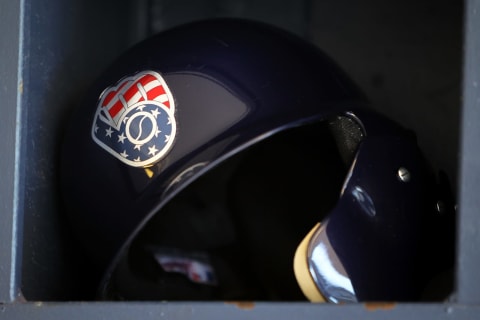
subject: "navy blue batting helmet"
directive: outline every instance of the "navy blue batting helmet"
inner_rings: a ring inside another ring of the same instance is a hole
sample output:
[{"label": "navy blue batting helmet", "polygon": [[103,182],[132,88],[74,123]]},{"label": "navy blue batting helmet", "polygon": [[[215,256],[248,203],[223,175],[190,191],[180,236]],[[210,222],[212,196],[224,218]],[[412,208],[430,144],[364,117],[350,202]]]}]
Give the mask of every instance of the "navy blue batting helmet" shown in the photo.
[{"label": "navy blue batting helmet", "polygon": [[361,93],[335,64],[314,46],[281,30],[260,23],[240,20],[221,19],[193,23],[164,32],[138,44],[115,61],[95,83],[69,122],[62,150],[61,179],[63,197],[73,228],[99,273],[99,297],[103,299],[213,300],[300,300],[306,297],[312,301],[349,302],[372,300],[416,300],[421,298],[429,280],[451,261],[452,255],[446,215],[435,209],[441,199],[433,177],[418,148],[413,134],[385,117],[372,111]]}]

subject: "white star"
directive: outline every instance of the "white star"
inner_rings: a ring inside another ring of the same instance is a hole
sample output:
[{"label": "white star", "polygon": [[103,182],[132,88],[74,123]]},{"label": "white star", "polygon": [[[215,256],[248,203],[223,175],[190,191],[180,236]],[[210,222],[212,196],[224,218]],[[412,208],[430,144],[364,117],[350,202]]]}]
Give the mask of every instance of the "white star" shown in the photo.
[{"label": "white star", "polygon": [[158,108],[154,109],[156,110],[151,111],[152,114],[155,118],[155,120],[160,113],[158,110]]},{"label": "white star", "polygon": [[123,131],[121,135],[118,135],[118,142],[121,142],[123,145],[125,138],[126,140],[126,137],[123,133]]},{"label": "white star", "polygon": [[137,107],[137,110],[143,111],[143,108],[145,108],[145,105],[139,105],[141,106]]},{"label": "white star", "polygon": [[168,142],[170,140],[170,136],[169,135],[165,135],[165,142]]},{"label": "white star", "polygon": [[154,146],[147,148],[149,149],[149,153],[147,154],[151,155],[155,155],[155,153],[159,151],[158,148],[157,150],[155,145],[152,145]]},{"label": "white star", "polygon": [[106,136],[112,137],[111,136],[111,135],[113,132],[112,128],[110,126],[107,130],[106,128]]},{"label": "white star", "polygon": [[140,157],[136,157],[138,158],[134,159],[134,161],[139,162],[141,160]]},{"label": "white star", "polygon": [[123,153],[119,154],[126,158],[128,157],[128,153],[127,155],[126,150],[124,150]]},{"label": "white star", "polygon": [[123,119],[123,123],[126,123],[129,118],[130,117],[126,117]]},{"label": "white star", "polygon": [[161,130],[158,129],[158,126],[157,129],[155,133],[155,137],[158,137],[158,134],[161,133]]},{"label": "white star", "polygon": [[134,149],[141,150],[141,146],[143,145],[135,145]]},{"label": "white star", "polygon": [[170,124],[171,124],[171,119],[169,116],[168,119],[167,125]]},{"label": "white star", "polygon": [[96,124],[95,126],[94,131],[96,134],[99,128]]}]

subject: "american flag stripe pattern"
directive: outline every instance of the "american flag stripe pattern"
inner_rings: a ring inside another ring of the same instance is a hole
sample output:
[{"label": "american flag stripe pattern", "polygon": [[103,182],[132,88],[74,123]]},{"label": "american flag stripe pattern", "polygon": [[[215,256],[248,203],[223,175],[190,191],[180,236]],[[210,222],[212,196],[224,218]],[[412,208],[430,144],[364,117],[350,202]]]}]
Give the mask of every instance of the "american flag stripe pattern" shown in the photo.
[{"label": "american flag stripe pattern", "polygon": [[166,91],[162,83],[159,78],[151,73],[146,73],[136,79],[132,78],[128,78],[121,82],[118,88],[113,88],[104,93],[100,105],[108,111],[104,114],[114,123],[118,126],[118,123],[124,112],[135,103],[143,101],[158,101],[170,109],[170,102]]}]

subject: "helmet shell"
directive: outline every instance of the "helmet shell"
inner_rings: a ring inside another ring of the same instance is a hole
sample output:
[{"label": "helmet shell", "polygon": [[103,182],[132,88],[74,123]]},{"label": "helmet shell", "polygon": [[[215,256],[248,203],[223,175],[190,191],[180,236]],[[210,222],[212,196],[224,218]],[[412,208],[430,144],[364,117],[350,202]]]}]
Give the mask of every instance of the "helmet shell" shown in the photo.
[{"label": "helmet shell", "polygon": [[[74,229],[103,278],[102,291],[113,270],[133,239],[151,218],[177,194],[195,180],[231,156],[281,131],[341,115],[348,115],[359,121],[366,136],[399,136],[413,142],[401,128],[384,118],[363,109],[366,103],[362,94],[333,62],[314,46],[281,30],[256,22],[228,19],[219,19],[193,23],[164,32],[140,43],[121,56],[100,76],[78,107],[69,124],[62,149],[61,168],[61,184],[63,197]],[[148,89],[134,87],[146,76],[151,76],[164,87],[164,100],[148,97]],[[115,113],[104,112],[110,93],[123,101],[125,110],[119,119]],[[122,85],[131,86],[136,94],[148,98],[128,103]],[[168,130],[162,147],[146,144],[157,136],[155,125],[161,131]],[[145,149],[145,158],[126,160],[136,147]],[[332,230],[339,225],[334,222],[343,219],[334,214],[330,222]],[[382,204],[397,194],[382,195]],[[160,121],[155,109],[169,116]],[[125,141],[131,143],[130,149],[119,149]],[[157,156],[153,160],[148,157],[149,153]],[[423,205],[410,204],[423,210]],[[346,249],[345,238],[340,246]],[[368,167],[368,161],[362,159],[362,163]],[[409,243],[406,254],[413,244]]]}]

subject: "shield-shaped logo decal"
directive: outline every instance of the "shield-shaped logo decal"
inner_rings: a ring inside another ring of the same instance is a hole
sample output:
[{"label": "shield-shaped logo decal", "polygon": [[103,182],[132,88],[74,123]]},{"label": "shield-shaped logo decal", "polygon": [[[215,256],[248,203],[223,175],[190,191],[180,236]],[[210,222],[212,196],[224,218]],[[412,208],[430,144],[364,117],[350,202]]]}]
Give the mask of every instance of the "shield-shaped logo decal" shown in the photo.
[{"label": "shield-shaped logo decal", "polygon": [[162,76],[158,73],[153,71],[142,71],[133,76],[122,79],[119,83],[106,89],[100,96],[91,132],[93,140],[100,146],[116,158],[128,165],[136,167],[148,167],[162,159],[172,147],[176,135],[175,108],[174,100],[170,91]]}]

